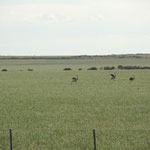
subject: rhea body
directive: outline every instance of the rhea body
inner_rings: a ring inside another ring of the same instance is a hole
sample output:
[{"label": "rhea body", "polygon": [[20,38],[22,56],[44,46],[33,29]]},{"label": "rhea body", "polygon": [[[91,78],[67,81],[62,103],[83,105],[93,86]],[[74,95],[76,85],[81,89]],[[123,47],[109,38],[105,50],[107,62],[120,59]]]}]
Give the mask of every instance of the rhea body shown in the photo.
[{"label": "rhea body", "polygon": [[129,80],[131,81],[135,80],[135,76],[133,74],[133,77],[130,77]]},{"label": "rhea body", "polygon": [[116,73],[112,74],[110,74],[111,78],[111,80],[115,80],[116,76]]},{"label": "rhea body", "polygon": [[76,83],[77,82],[79,78],[78,79],[78,74],[77,76],[72,78],[72,82],[71,83],[73,83],[73,82]]}]

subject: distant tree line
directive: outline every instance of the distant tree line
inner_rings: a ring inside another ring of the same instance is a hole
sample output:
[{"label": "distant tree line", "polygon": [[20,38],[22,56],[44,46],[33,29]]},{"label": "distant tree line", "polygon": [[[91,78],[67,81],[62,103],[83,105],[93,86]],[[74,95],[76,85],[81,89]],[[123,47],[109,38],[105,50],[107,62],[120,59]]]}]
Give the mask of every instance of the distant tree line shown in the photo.
[{"label": "distant tree line", "polygon": [[110,55],[84,55],[68,56],[1,56],[0,54],[0,59],[92,59],[107,58],[111,58],[109,59],[114,58],[122,59],[125,58],[138,59],[142,58],[146,59],[147,58],[149,59],[150,58],[150,54],[123,54],[117,55],[114,54]]},{"label": "distant tree line", "polygon": [[[118,67],[117,68],[113,66],[109,66],[101,67],[100,70],[113,70],[118,68],[119,69],[129,69],[127,70],[132,69],[150,69],[150,67],[146,66],[142,67],[143,66],[126,66],[118,65]],[[98,68],[96,67],[92,67],[90,68],[86,69],[88,70],[98,70]],[[65,68],[63,69],[67,71],[68,70],[73,70],[70,68]],[[81,68],[77,69],[80,70],[84,70]]]}]

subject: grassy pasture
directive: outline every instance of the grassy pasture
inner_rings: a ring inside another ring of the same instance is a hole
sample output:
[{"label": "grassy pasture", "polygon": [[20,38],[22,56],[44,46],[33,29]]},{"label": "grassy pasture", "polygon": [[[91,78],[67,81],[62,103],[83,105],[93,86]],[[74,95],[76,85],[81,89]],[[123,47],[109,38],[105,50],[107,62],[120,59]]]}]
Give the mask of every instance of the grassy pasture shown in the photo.
[{"label": "grassy pasture", "polygon": [[[14,150],[82,150],[89,150],[93,149],[93,144],[92,129],[95,128],[97,137],[97,149],[102,150],[146,150],[150,149],[150,70],[115,70],[117,77],[115,82],[111,81],[109,74],[115,71],[106,71],[102,70],[92,71],[88,71],[85,69],[95,66],[99,68],[106,66],[131,65],[150,66],[150,59],[135,59],[131,58],[121,59],[116,58],[91,59],[80,59],[58,60],[45,60],[41,59],[33,60],[14,60],[0,60],[0,69],[7,68],[9,72],[0,72],[0,150],[9,150],[9,128],[13,128],[14,142]],[[71,78],[76,75],[80,76],[77,84],[73,83],[71,86]],[[137,78],[131,84],[128,79],[134,74]],[[71,67],[73,71],[62,71],[66,67]],[[34,72],[28,72],[27,68],[33,68]],[[78,68],[83,68],[83,71],[78,71]]]}]

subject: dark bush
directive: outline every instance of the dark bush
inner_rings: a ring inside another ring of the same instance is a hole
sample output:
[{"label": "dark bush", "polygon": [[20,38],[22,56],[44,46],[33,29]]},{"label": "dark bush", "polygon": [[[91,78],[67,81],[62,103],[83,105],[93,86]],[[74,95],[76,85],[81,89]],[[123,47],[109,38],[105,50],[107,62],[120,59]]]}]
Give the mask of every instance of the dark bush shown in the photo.
[{"label": "dark bush", "polygon": [[77,69],[80,70],[84,70],[81,68]]},{"label": "dark bush", "polygon": [[125,66],[121,68],[125,69],[139,69],[139,67],[137,66]]},{"label": "dark bush", "polygon": [[97,70],[97,68],[96,67],[92,67],[88,69],[86,70]]},{"label": "dark bush", "polygon": [[65,71],[69,71],[73,69],[70,68],[64,68]]},{"label": "dark bush", "polygon": [[5,71],[9,71],[6,69],[2,69],[2,71],[7,72]]},{"label": "dark bush", "polygon": [[123,66],[122,65],[118,65],[118,69],[122,69]]},{"label": "dark bush", "polygon": [[119,69],[129,69],[127,70],[134,69],[150,69],[150,67],[144,66],[145,67],[137,66],[123,66],[119,65],[118,68]]},{"label": "dark bush", "polygon": [[143,69],[150,69],[150,67],[145,66],[143,67],[141,68]]},{"label": "dark bush", "polygon": [[103,70],[114,70],[116,68],[113,66],[111,67],[107,66],[103,68],[105,69]]},{"label": "dark bush", "polygon": [[33,69],[28,69],[28,71],[33,71]]}]

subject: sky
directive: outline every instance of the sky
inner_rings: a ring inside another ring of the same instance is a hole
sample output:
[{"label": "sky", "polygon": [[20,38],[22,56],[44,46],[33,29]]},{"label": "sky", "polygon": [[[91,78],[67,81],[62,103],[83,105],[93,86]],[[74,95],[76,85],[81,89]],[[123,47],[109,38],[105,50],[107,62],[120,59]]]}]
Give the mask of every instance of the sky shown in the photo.
[{"label": "sky", "polygon": [[141,53],[150,53],[150,0],[0,0],[0,55],[71,55],[97,55]]}]

